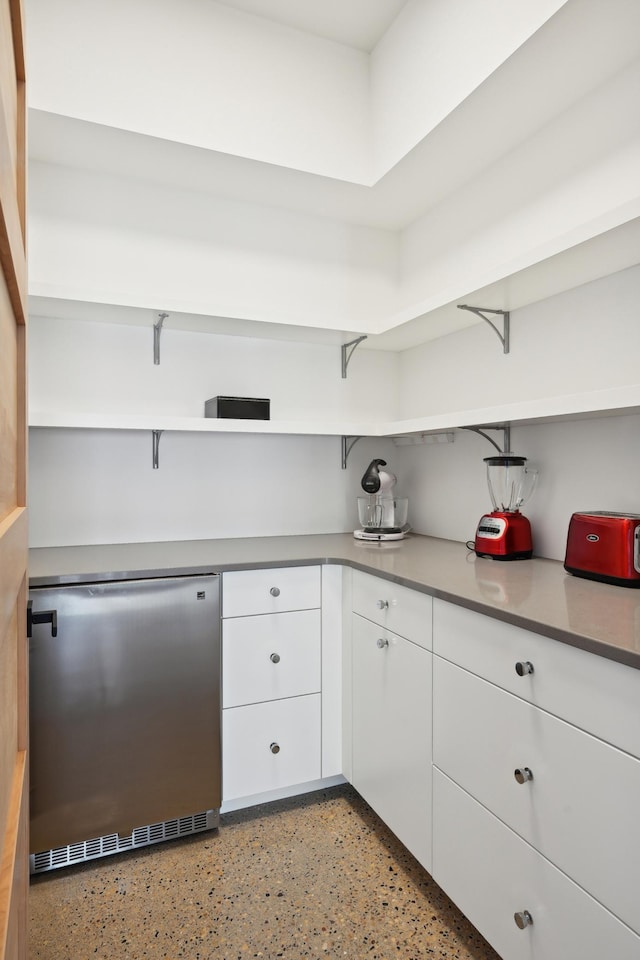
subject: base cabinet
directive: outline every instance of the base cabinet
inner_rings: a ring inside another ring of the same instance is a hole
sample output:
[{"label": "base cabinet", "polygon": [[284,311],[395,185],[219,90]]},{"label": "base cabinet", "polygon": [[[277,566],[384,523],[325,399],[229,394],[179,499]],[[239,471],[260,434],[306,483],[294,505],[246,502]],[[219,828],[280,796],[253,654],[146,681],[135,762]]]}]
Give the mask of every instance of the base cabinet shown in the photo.
[{"label": "base cabinet", "polygon": [[431,653],[355,615],[353,621],[353,785],[382,819],[426,869],[431,869]]},{"label": "base cabinet", "polygon": [[616,663],[613,670],[590,654],[439,600],[434,601],[433,730],[434,792],[433,823],[434,836],[433,877],[506,960],[597,960],[606,955],[622,960],[640,957],[640,910],[638,903],[640,848],[637,801],[640,790],[640,761],[637,737],[640,672]]},{"label": "base cabinet", "polygon": [[452,779],[630,927],[640,928],[640,823],[637,812],[640,789],[640,761],[526,701],[436,656],[434,660],[434,762]]},{"label": "base cabinet", "polygon": [[[321,567],[234,573],[223,578],[223,799],[233,801],[319,781],[329,768],[346,771],[354,787],[505,960],[640,960],[640,911],[636,904],[640,875],[640,833],[634,806],[640,791],[640,671],[622,666],[362,571],[352,571],[350,603],[343,606],[341,576],[322,582]],[[344,720],[349,754],[344,767],[333,746]],[[340,666],[346,671],[343,701]]]},{"label": "base cabinet", "polygon": [[226,709],[223,720],[223,756],[225,760],[223,772],[223,795],[225,799],[256,795],[292,785],[321,779],[321,694],[316,694]]},{"label": "base cabinet", "polygon": [[223,575],[222,792],[224,802],[234,801],[320,780],[322,776],[322,644],[321,571],[318,566],[234,572]]},{"label": "base cabinet", "polygon": [[[354,604],[386,624],[367,619],[355,612],[352,617],[352,783],[367,802],[426,869],[431,870],[431,725],[432,655],[429,647],[431,640],[431,598],[362,574],[354,578]],[[393,632],[385,626],[390,617],[420,635],[420,644]],[[366,607],[358,602],[361,596],[380,599]]]},{"label": "base cabinet", "polygon": [[434,829],[433,876],[436,881],[505,960],[602,960],[605,956],[621,960],[636,960],[640,955],[640,938],[522,839],[435,767],[433,778]]}]

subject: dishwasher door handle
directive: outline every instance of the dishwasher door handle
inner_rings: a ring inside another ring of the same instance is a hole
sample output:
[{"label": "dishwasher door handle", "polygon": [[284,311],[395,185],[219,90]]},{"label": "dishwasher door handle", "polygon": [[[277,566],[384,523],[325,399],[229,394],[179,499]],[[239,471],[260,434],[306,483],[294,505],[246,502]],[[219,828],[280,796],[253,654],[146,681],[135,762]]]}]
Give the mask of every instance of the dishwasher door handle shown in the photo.
[{"label": "dishwasher door handle", "polygon": [[27,638],[31,639],[33,634],[33,624],[51,623],[51,637],[57,637],[57,610],[49,610],[34,612],[32,608],[33,601],[29,600],[27,606]]}]

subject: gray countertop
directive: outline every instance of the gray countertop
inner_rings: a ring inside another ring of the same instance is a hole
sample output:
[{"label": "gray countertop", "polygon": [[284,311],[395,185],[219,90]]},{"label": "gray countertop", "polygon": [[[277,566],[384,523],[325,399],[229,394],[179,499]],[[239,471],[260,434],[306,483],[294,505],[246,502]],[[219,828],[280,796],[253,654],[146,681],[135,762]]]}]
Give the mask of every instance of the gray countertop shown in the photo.
[{"label": "gray countertop", "polygon": [[351,534],[318,535],[98,545],[31,549],[30,560],[30,586],[144,577],[324,563],[343,564],[375,574],[588,651],[640,669],[640,591],[576,578],[566,573],[560,562],[540,559],[512,562],[499,562],[478,558],[462,543],[411,534],[405,540],[378,544],[355,540]]}]

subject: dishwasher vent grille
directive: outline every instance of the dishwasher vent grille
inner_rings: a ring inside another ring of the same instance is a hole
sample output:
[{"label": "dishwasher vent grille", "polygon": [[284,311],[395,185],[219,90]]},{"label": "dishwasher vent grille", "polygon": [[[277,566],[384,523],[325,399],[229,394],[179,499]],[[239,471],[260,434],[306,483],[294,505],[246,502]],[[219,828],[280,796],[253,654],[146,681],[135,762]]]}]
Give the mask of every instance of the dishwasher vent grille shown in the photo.
[{"label": "dishwasher vent grille", "polygon": [[130,835],[112,834],[37,853],[30,855],[30,874],[37,874],[142,847],[215,828],[219,825],[219,810],[208,810],[183,817],[136,828]]}]

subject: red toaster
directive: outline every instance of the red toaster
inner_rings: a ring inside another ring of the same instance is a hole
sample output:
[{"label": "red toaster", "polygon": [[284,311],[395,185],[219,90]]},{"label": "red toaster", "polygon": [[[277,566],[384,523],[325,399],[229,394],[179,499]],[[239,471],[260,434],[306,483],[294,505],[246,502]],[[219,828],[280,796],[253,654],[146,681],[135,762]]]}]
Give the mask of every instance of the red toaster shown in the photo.
[{"label": "red toaster", "polygon": [[564,567],[571,574],[623,586],[640,587],[640,514],[627,514],[599,511],[572,514],[569,526]]}]

